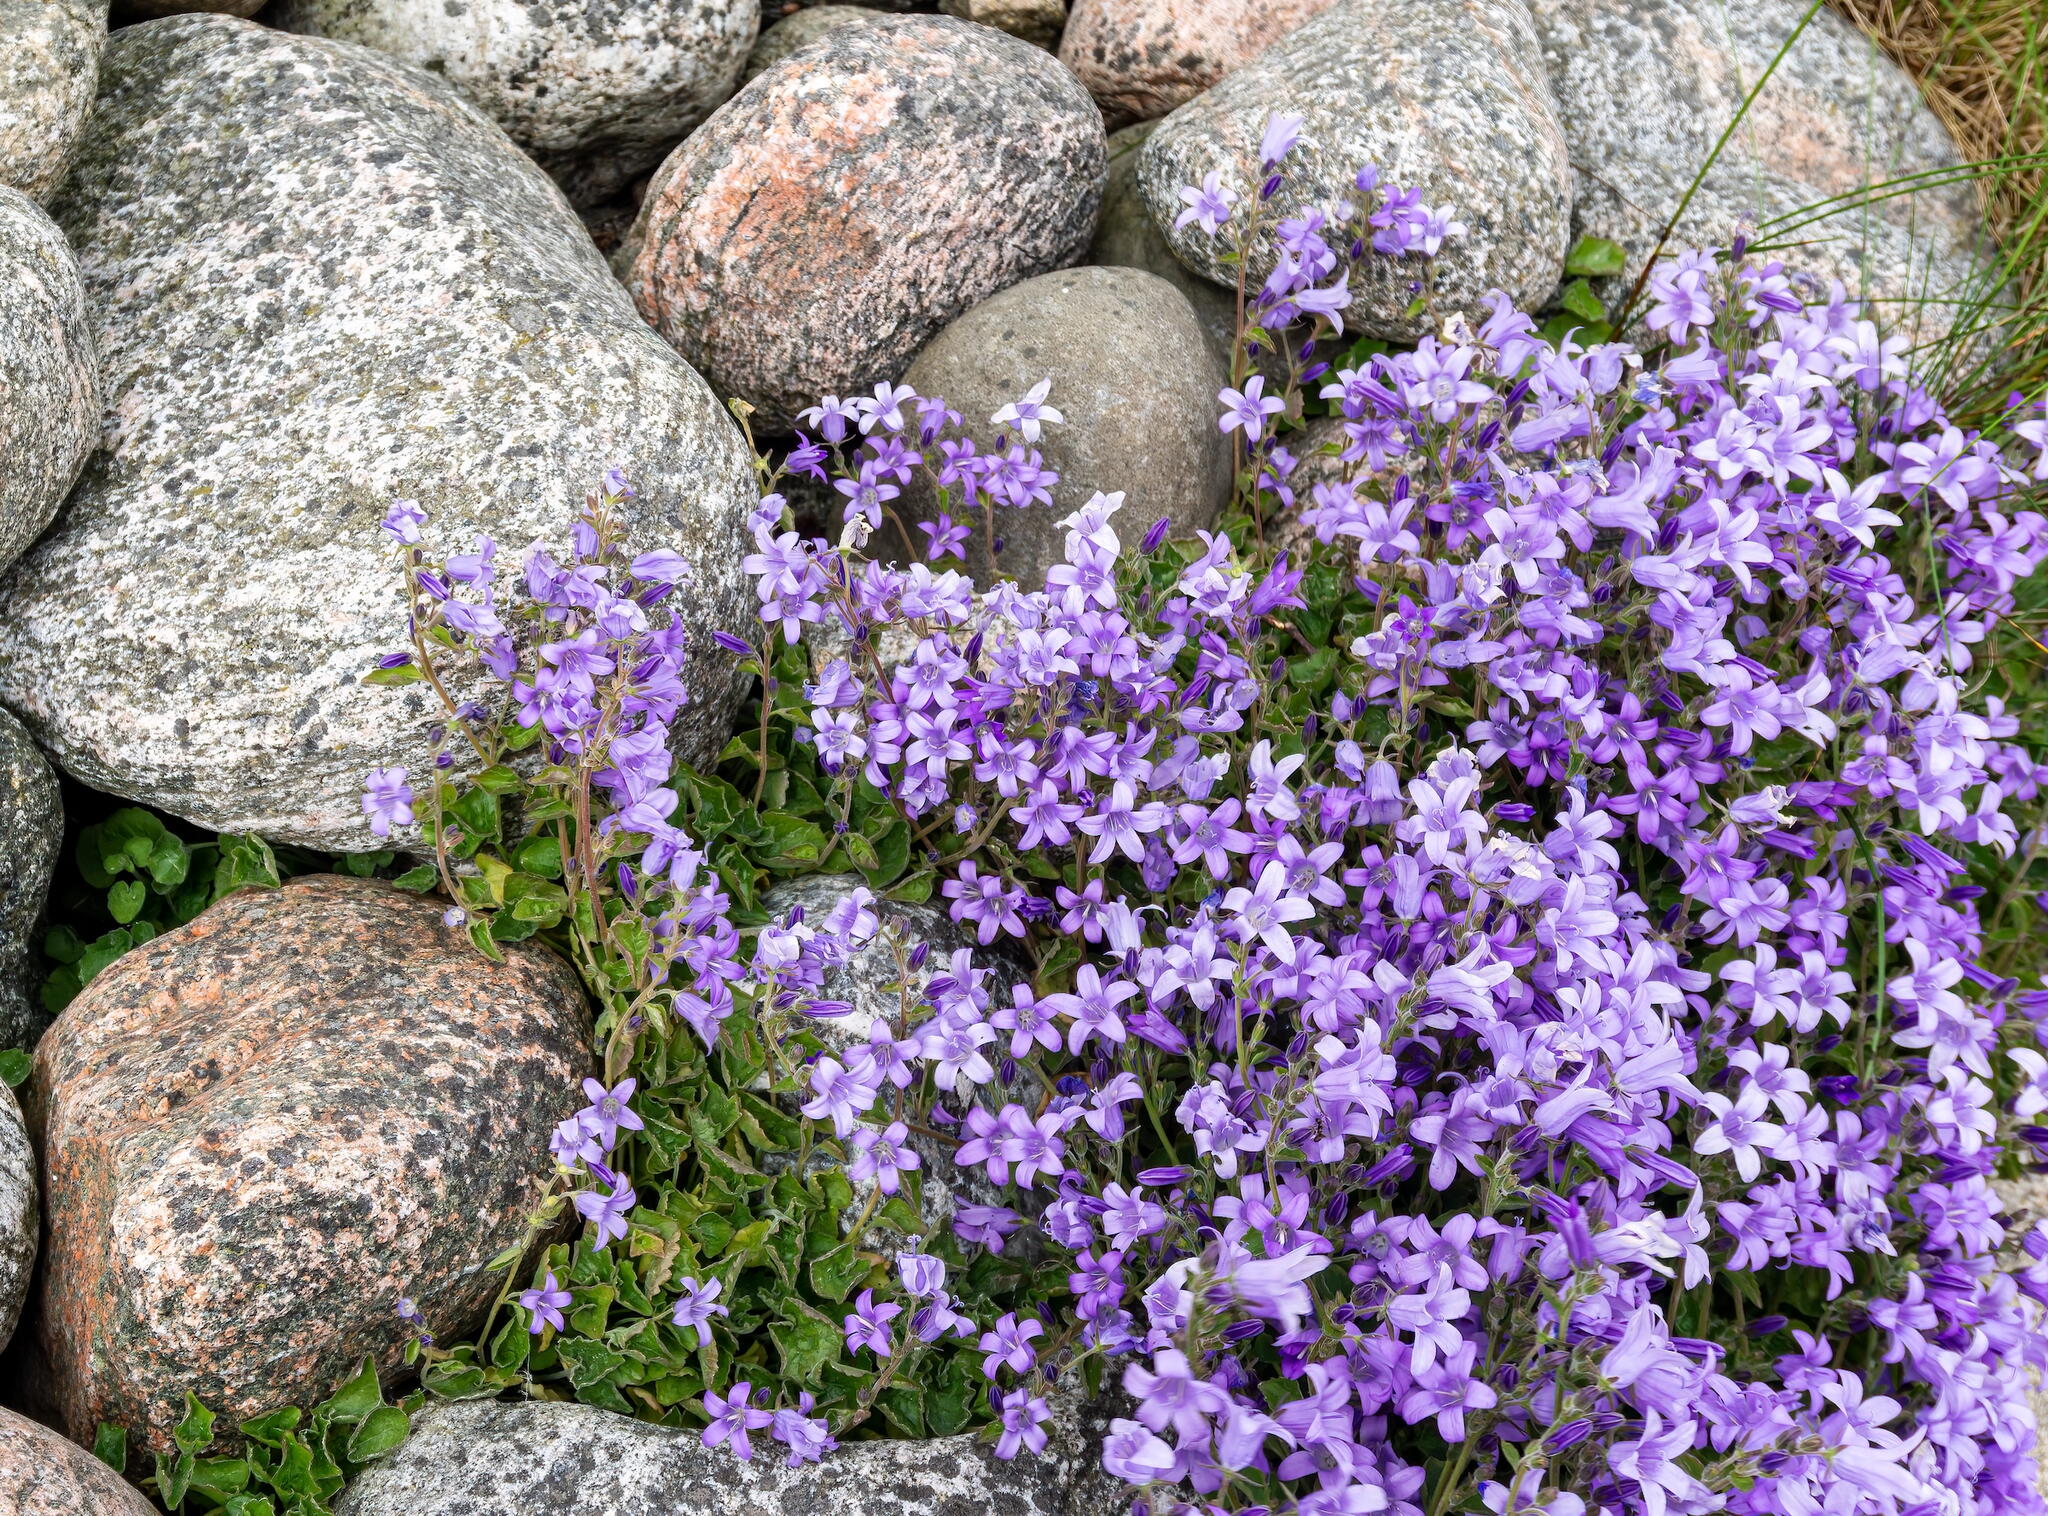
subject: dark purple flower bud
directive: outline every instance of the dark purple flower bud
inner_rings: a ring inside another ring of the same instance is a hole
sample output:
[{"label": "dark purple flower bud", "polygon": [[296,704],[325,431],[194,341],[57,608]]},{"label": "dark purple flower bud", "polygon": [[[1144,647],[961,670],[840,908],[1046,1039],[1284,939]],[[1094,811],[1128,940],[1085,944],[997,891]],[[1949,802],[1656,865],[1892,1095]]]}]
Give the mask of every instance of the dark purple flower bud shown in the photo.
[{"label": "dark purple flower bud", "polygon": [[750,655],[753,651],[752,647],[743,639],[722,630],[712,632],[712,640],[721,648],[736,655]]},{"label": "dark purple flower bud", "polygon": [[1547,1451],[1554,1453],[1565,1451],[1583,1441],[1592,1434],[1594,1427],[1592,1419],[1580,1417],[1553,1430],[1544,1440],[1544,1446]]},{"label": "dark purple flower bud", "polygon": [[407,651],[385,655],[377,661],[376,667],[381,670],[405,667],[411,665],[413,661],[413,655]]},{"label": "dark purple flower bud", "polygon": [[929,955],[930,949],[929,941],[919,941],[913,948],[908,956],[908,966],[914,972],[922,969]]},{"label": "dark purple flower bud", "polygon": [[1414,1168],[1413,1152],[1407,1143],[1402,1143],[1366,1170],[1360,1181],[1360,1187],[1369,1188],[1404,1177]]},{"label": "dark purple flower bud", "polygon": [[1518,824],[1525,824],[1533,820],[1536,814],[1534,806],[1521,802],[1504,802],[1494,807],[1494,814],[1498,819]]},{"label": "dark purple flower bud", "polygon": [[634,872],[628,863],[621,861],[618,865],[617,871],[618,883],[621,894],[628,901],[637,900],[637,882]]},{"label": "dark purple flower bud", "polygon": [[1140,548],[1141,553],[1150,554],[1156,551],[1164,540],[1171,526],[1170,517],[1161,516],[1147,531],[1141,541]]},{"label": "dark purple flower bud", "polygon": [[1225,1328],[1222,1334],[1224,1341],[1234,1344],[1250,1340],[1262,1334],[1266,1329],[1264,1321],[1251,1319],[1235,1322]]},{"label": "dark purple flower bud", "polygon": [[1786,1328],[1789,1323],[1787,1316],[1774,1314],[1761,1317],[1748,1325],[1747,1330],[1752,1337],[1765,1337]]},{"label": "dark purple flower bud", "polygon": [[1171,1166],[1150,1168],[1139,1171],[1136,1177],[1141,1184],[1154,1187],[1169,1187],[1185,1183],[1189,1176],[1189,1171],[1182,1167]]},{"label": "dark purple flower bud", "polygon": [[1279,189],[1283,181],[1282,174],[1274,173],[1261,185],[1260,196],[1261,201],[1270,199]]}]

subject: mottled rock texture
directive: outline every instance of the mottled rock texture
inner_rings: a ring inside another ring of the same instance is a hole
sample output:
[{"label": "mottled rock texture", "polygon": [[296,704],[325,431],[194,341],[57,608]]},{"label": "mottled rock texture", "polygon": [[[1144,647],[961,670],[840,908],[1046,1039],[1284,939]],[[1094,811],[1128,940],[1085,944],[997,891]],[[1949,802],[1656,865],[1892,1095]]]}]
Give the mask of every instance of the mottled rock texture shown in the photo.
[{"label": "mottled rock texture", "polygon": [[430,0],[281,0],[264,19],[285,28],[366,45],[442,76],[495,120],[549,171],[578,205],[600,202],[649,169],[732,93],[761,24],[760,0]]},{"label": "mottled rock texture", "polygon": [[114,0],[112,18],[116,24],[125,24],[183,14],[214,14],[244,18],[253,17],[269,0]]},{"label": "mottled rock texture", "polygon": [[798,11],[762,30],[742,69],[742,82],[749,81],[800,48],[842,27],[860,25],[875,20],[880,13],[874,8],[842,3],[812,6]]},{"label": "mottled rock texture", "polygon": [[39,1218],[34,1154],[28,1140],[19,1105],[12,1091],[0,1084],[0,1349],[4,1349],[13,1335],[28,1289],[37,1250]]},{"label": "mottled rock texture", "polygon": [[0,1516],[155,1516],[155,1506],[86,1449],[70,1442],[48,1428],[0,1407]]},{"label": "mottled rock texture", "polygon": [[1067,18],[1066,0],[940,0],[939,9],[946,14],[1004,31],[1036,46],[1050,48],[1057,42]]},{"label": "mottled rock texture", "polygon": [[58,228],[33,202],[14,190],[0,187],[0,461],[0,570],[13,561],[51,521],[97,441],[99,422],[98,366],[77,263]]},{"label": "mottled rock texture", "polygon": [[0,691],[65,767],[89,783],[208,825],[343,850],[372,846],[357,800],[363,771],[382,762],[424,768],[422,689],[365,688],[362,674],[405,638],[401,582],[380,522],[394,494],[421,500],[436,544],[457,551],[488,529],[508,555],[566,542],[570,516],[607,466],[621,467],[639,491],[627,533],[635,550],[670,545],[693,559],[699,577],[677,604],[695,636],[698,760],[716,753],[738,695],[734,669],[707,634],[751,615],[739,561],[753,488],[743,438],[699,377],[641,322],[557,188],[449,85],[366,49],[212,16],[180,16],[116,32],[74,174],[54,207],[83,269],[107,395],[102,444],[54,528],[0,582]]},{"label": "mottled rock texture", "polygon": [[929,337],[978,301],[1020,280],[1077,261],[1091,236],[1105,171],[1101,116],[1071,75],[1047,54],[1003,33],[946,17],[903,17],[835,30],[753,80],[663,164],[644,205],[626,278],[643,315],[719,388],[756,406],[759,431],[787,430],[799,409],[824,393],[853,393],[894,377]]},{"label": "mottled rock texture", "polygon": [[1093,265],[1141,269],[1171,282],[1187,298],[1214,350],[1227,362],[1236,329],[1236,292],[1193,272],[1176,257],[1143,200],[1137,177],[1140,151],[1158,123],[1144,120],[1121,128],[1108,137],[1108,170],[1100,214],[1086,260]]},{"label": "mottled rock texture", "polygon": [[34,942],[62,842],[63,815],[57,778],[24,727],[0,708],[0,1048],[31,1046],[47,1022],[36,996]]},{"label": "mottled rock texture", "polygon": [[[1197,273],[1234,285],[1235,275],[1220,261],[1230,237],[1211,239],[1195,222],[1175,230],[1180,188],[1213,171],[1242,197],[1257,194],[1260,138],[1268,118],[1281,111],[1303,117],[1300,145],[1286,161],[1286,183],[1273,203],[1279,214],[1356,195],[1352,177],[1363,163],[1377,163],[1384,183],[1420,189],[1425,204],[1453,207],[1469,230],[1434,259],[1439,310],[1475,309],[1481,295],[1497,286],[1532,310],[1556,291],[1567,246],[1572,193],[1566,150],[1525,0],[1338,0],[1255,59],[1162,121],[1141,150],[1138,173],[1144,199],[1175,253]],[[1347,322],[1382,338],[1414,337],[1427,328],[1428,316],[1407,317],[1416,262],[1374,258],[1355,273]],[[1272,260],[1268,251],[1252,273],[1263,281]]]},{"label": "mottled rock texture", "polygon": [[1061,58],[1089,90],[1112,121],[1149,120],[1172,111],[1239,68],[1332,2],[1328,0],[1074,0],[1059,49]]},{"label": "mottled rock texture", "polygon": [[520,1238],[550,1169],[548,1129],[582,1102],[576,1083],[593,1065],[585,1000],[570,969],[544,950],[522,946],[494,966],[440,921],[437,905],[372,881],[309,875],[275,890],[245,890],[115,962],[67,1007],[39,1046],[25,1106],[42,1155],[47,1234],[33,1317],[53,1411],[72,1436],[90,1438],[99,1420],[122,1422],[145,1447],[164,1447],[190,1388],[229,1422],[281,1404],[309,1404],[336,1389],[365,1352],[390,1369],[406,1336],[393,1302],[408,1296],[443,1341],[474,1329],[500,1282],[484,1263]]},{"label": "mottled rock texture", "polygon": [[743,1464],[723,1450],[705,1450],[695,1431],[653,1426],[597,1408],[563,1403],[466,1403],[435,1406],[417,1417],[412,1435],[399,1450],[367,1471],[338,1501],[337,1516],[641,1516],[658,1511],[710,1516],[1121,1516],[1130,1502],[1099,1471],[1097,1421],[1056,1401],[1047,1455],[1002,1462],[974,1434],[924,1441],[866,1441],[844,1446],[820,1463],[794,1468],[761,1452]]},{"label": "mottled rock texture", "polygon": [[[1004,546],[991,562],[986,521],[978,512],[972,517],[966,570],[983,586],[1010,577],[1027,589],[1043,588],[1045,569],[1064,560],[1067,529],[1058,523],[1099,491],[1126,495],[1114,524],[1129,548],[1163,515],[1177,538],[1212,526],[1231,489],[1233,459],[1228,441],[1216,426],[1216,395],[1228,375],[1192,305],[1177,288],[1157,276],[1133,268],[1083,267],[1043,275],[999,292],[951,324],[920,352],[903,377],[920,395],[942,395],[986,444],[994,441],[993,413],[1049,377],[1049,399],[1065,421],[1045,425],[1036,447],[1059,476],[1051,507],[994,507],[994,527]],[[924,474],[904,496],[912,517],[931,521],[939,512]]]},{"label": "mottled rock texture", "polygon": [[[1701,165],[1808,8],[1798,0],[1532,0],[1574,170],[1574,231],[1616,240],[1638,260],[1648,254]],[[1870,40],[1831,8],[1821,7],[1771,75],[1689,206],[1671,245],[1725,244],[1739,225],[1790,213],[1825,199],[1961,162],[1955,145],[1909,77]],[[1937,297],[1923,309],[1887,311],[1894,320],[1949,322],[1940,298],[1972,269],[1968,249],[1981,228],[1975,190],[1968,185],[1950,185],[1852,208],[1795,234],[1806,245],[1784,255],[1796,266],[1886,300],[1919,293]]]},{"label": "mottled rock texture", "polygon": [[38,200],[46,200],[63,178],[77,135],[93,102],[98,64],[107,29],[107,0],[0,0],[0,186],[12,187]]}]

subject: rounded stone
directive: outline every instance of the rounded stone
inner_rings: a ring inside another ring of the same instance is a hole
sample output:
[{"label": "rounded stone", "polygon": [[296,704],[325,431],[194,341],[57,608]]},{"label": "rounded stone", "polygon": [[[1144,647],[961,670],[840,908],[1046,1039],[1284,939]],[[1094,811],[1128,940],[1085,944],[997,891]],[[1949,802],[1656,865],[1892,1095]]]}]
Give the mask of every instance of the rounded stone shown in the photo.
[{"label": "rounded stone", "polygon": [[74,143],[93,102],[99,60],[107,31],[107,0],[0,0],[0,186],[12,187],[37,200],[46,200],[63,179]]},{"label": "rounded stone", "polygon": [[243,18],[254,17],[269,0],[114,0],[112,18],[118,24],[128,24],[182,14],[212,14]]},{"label": "rounded stone", "polygon": [[840,28],[873,22],[880,13],[874,8],[849,4],[823,4],[800,9],[763,30],[745,62],[742,72],[742,82],[750,81],[799,49]]},{"label": "rounded stone", "polygon": [[[1201,183],[1210,171],[1238,194],[1239,215],[1264,180],[1258,156],[1265,124],[1277,113],[1301,117],[1300,143],[1284,162],[1285,179],[1268,212],[1279,216],[1357,196],[1353,176],[1368,162],[1379,167],[1382,185],[1419,189],[1424,204],[1452,208],[1468,229],[1432,259],[1438,313],[1479,310],[1481,296],[1498,287],[1526,310],[1541,307],[1558,288],[1570,229],[1571,185],[1566,150],[1525,0],[1336,0],[1332,5],[1161,122],[1141,150],[1138,171],[1144,201],[1177,256],[1198,274],[1235,285],[1235,272],[1221,260],[1233,243],[1229,232],[1212,240],[1195,221],[1177,228],[1181,186]],[[1414,338],[1432,326],[1428,311],[1409,316],[1420,260],[1369,257],[1353,273],[1347,325],[1386,339]],[[1271,268],[1272,249],[1255,248],[1250,277],[1262,282]]]},{"label": "rounded stone", "polygon": [[[1035,447],[1058,476],[1051,507],[993,507],[994,528],[1004,545],[991,563],[986,523],[972,519],[966,570],[982,585],[1010,577],[1026,589],[1043,588],[1046,569],[1065,560],[1066,517],[1097,493],[1122,493],[1126,500],[1114,523],[1125,543],[1133,545],[1163,516],[1177,538],[1212,526],[1231,492],[1233,463],[1229,442],[1216,425],[1217,394],[1228,376],[1192,306],[1181,292],[1159,277],[1132,268],[1084,267],[1037,276],[989,298],[950,325],[919,353],[903,377],[919,394],[943,396],[985,446],[995,442],[989,416],[1050,378],[1049,401],[1065,419],[1045,426]],[[912,518],[931,520],[938,512],[928,488],[905,493]]]},{"label": "rounded stone", "polygon": [[123,1478],[86,1449],[66,1440],[52,1429],[0,1407],[0,1516],[156,1516],[156,1508]]},{"label": "rounded stone", "polygon": [[98,368],[79,270],[62,233],[37,205],[16,191],[0,186],[0,456],[7,464],[0,472],[0,569],[12,562],[51,522],[97,441],[100,409]]},{"label": "rounded stone", "polygon": [[46,904],[63,837],[64,820],[57,778],[25,728],[0,708],[0,1049],[31,1046],[48,1021],[36,996],[34,938]]},{"label": "rounded stone", "polygon": [[652,183],[636,229],[626,280],[643,315],[722,391],[752,403],[760,434],[788,430],[800,409],[827,393],[851,394],[896,377],[923,342],[975,303],[1024,278],[1076,262],[1089,241],[1102,187],[1106,149],[1100,115],[1071,75],[1044,51],[994,30],[947,17],[879,17],[871,26],[839,27],[756,78],[672,155]]},{"label": "rounded stone", "polygon": [[1114,122],[1148,120],[1167,114],[1240,67],[1327,6],[1332,0],[1074,0],[1058,53]]},{"label": "rounded stone", "polygon": [[407,1442],[367,1470],[337,1500],[336,1516],[634,1516],[657,1511],[703,1516],[759,1516],[763,1513],[831,1513],[835,1516],[955,1516],[999,1512],[1006,1516],[1120,1516],[1130,1505],[1129,1487],[1101,1473],[1098,1449],[1107,1418],[1076,1408],[1071,1397],[1054,1396],[1047,1452],[1005,1462],[975,1433],[925,1440],[873,1440],[847,1443],[818,1463],[789,1468],[785,1459],[760,1454],[743,1463],[723,1449],[705,1449],[696,1430],[656,1426],[594,1407],[561,1402],[439,1404],[419,1414]]},{"label": "rounded stone", "polygon": [[36,1255],[39,1224],[34,1154],[28,1140],[22,1114],[13,1091],[0,1084],[0,1350],[11,1340],[27,1295]]},{"label": "rounded stone", "polygon": [[180,16],[118,31],[108,45],[102,95],[55,213],[80,256],[107,397],[103,441],[58,522],[0,581],[0,691],[64,767],[87,783],[220,830],[249,831],[337,851],[376,847],[359,810],[361,775],[373,765],[430,763],[421,727],[439,708],[418,687],[364,687],[363,674],[407,638],[402,580],[380,523],[394,495],[418,499],[430,514],[430,544],[458,552],[484,530],[515,560],[536,542],[562,551],[574,513],[607,467],[620,467],[637,490],[626,527],[631,549],[677,548],[697,571],[678,608],[691,635],[697,719],[683,722],[685,758],[714,757],[740,697],[737,670],[708,634],[750,620],[744,521],[756,495],[743,437],[702,380],[640,320],[558,189],[449,85],[369,50],[212,16]]},{"label": "rounded stone", "polygon": [[731,95],[760,28],[760,0],[410,0],[280,0],[265,20],[286,29],[367,45],[443,77],[496,121],[557,180],[578,205],[599,203],[645,172]]},{"label": "rounded stone", "polygon": [[1067,19],[1066,0],[940,0],[939,8],[943,13],[1009,33],[1035,46],[1050,49],[1057,43]]},{"label": "rounded stone", "polygon": [[[1959,166],[1963,156],[1910,77],[1848,19],[1824,6],[1799,29],[1809,7],[1797,0],[1753,0],[1733,8],[1712,0],[1533,0],[1533,9],[1574,168],[1574,232],[1613,240],[1629,252],[1631,276],[1652,249],[1751,89],[1764,81],[1741,123],[1701,182],[1667,246],[1726,245],[1739,228],[1843,196],[1840,211],[1789,234],[1801,245],[1781,253],[1790,265],[1829,280],[1895,305],[1886,316],[1911,338],[1930,338],[1950,323],[1952,307],[1944,298],[1972,275],[1983,232],[1977,192],[1969,182],[1938,182],[1941,171]],[[1937,175],[1932,187],[1908,194],[1886,191],[1866,207],[1858,192],[1913,175]],[[1792,45],[1766,79],[1765,73],[1789,39]]]},{"label": "rounded stone", "polygon": [[510,945],[497,965],[440,922],[439,905],[370,880],[308,875],[274,890],[244,890],[114,962],[67,1007],[38,1047],[26,1107],[42,1153],[47,1236],[33,1322],[56,1420],[78,1438],[104,1420],[126,1425],[145,1448],[164,1448],[189,1388],[228,1422],[284,1404],[310,1404],[335,1390],[365,1353],[391,1369],[408,1334],[394,1303],[408,1296],[440,1341],[476,1329],[501,1280],[484,1263],[527,1236],[527,1220],[551,1172],[549,1129],[583,1102],[577,1082],[594,1067],[586,1002],[573,972],[544,948]]}]

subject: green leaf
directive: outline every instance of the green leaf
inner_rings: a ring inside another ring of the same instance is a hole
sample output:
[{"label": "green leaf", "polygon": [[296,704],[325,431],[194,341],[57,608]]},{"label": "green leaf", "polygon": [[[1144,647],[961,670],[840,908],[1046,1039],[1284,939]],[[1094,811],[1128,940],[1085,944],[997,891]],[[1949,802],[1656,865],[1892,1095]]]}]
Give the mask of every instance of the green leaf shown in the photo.
[{"label": "green leaf", "polygon": [[190,1488],[219,1501],[233,1496],[246,1489],[250,1476],[250,1466],[245,1458],[211,1458],[195,1460],[190,1473]]},{"label": "green leaf", "polygon": [[302,1413],[298,1407],[288,1407],[240,1422],[239,1429],[247,1440],[269,1447],[281,1447],[287,1434],[295,1430],[302,1420]]},{"label": "green leaf", "polygon": [[351,1463],[361,1464],[385,1455],[403,1443],[409,1431],[408,1418],[403,1410],[395,1406],[384,1405],[376,1408],[365,1417],[348,1440],[346,1456]]},{"label": "green leaf", "polygon": [[498,1333],[491,1346],[491,1361],[496,1368],[507,1370],[518,1370],[526,1364],[533,1335],[527,1329],[526,1325],[515,1316],[508,1320]]},{"label": "green leaf", "polygon": [[125,1428],[106,1422],[100,1422],[97,1428],[91,1450],[97,1459],[118,1473],[125,1472],[127,1460],[127,1434]]},{"label": "green leaf", "polygon": [[521,787],[523,780],[517,771],[507,765],[493,765],[475,774],[470,782],[494,796],[513,792]]},{"label": "green leaf", "polygon": [[818,1310],[793,1297],[785,1297],[781,1302],[783,1318],[770,1326],[770,1334],[779,1349],[784,1377],[814,1388],[818,1385],[822,1368],[837,1356],[842,1337],[840,1327]]},{"label": "green leaf", "polygon": [[850,1240],[814,1259],[809,1266],[809,1275],[812,1288],[822,1299],[835,1303],[844,1301],[873,1271],[873,1260],[860,1254]]},{"label": "green leaf", "polygon": [[332,1420],[347,1423],[360,1421],[383,1402],[381,1384],[371,1359],[365,1355],[353,1377],[327,1401],[322,1406]]},{"label": "green leaf", "polygon": [[566,1338],[557,1341],[556,1350],[562,1361],[571,1385],[580,1390],[586,1389],[608,1378],[625,1363],[625,1359],[598,1342],[581,1338]]},{"label": "green leaf", "polygon": [[391,881],[395,887],[409,892],[422,893],[431,891],[439,884],[439,873],[433,864],[421,864],[401,874]]},{"label": "green leaf", "polygon": [[166,835],[148,861],[146,867],[158,885],[170,889],[184,882],[189,868],[191,853],[180,840]]},{"label": "green leaf", "polygon": [[420,682],[425,676],[416,665],[409,663],[397,667],[376,669],[363,676],[361,683],[373,686],[405,686]]},{"label": "green leaf", "polygon": [[872,843],[861,833],[849,831],[840,838],[840,843],[845,849],[850,860],[865,874],[871,875],[880,868],[880,859]]},{"label": "green leaf", "polygon": [[216,867],[214,890],[216,900],[237,888],[248,886],[278,887],[282,880],[275,856],[269,844],[261,836],[222,833],[219,840],[219,860]]},{"label": "green leaf", "polygon": [[1570,276],[1605,277],[1621,274],[1627,266],[1627,253],[1621,246],[1607,239],[1589,235],[1580,237],[1567,254],[1563,272]]},{"label": "green leaf", "polygon": [[1564,310],[1588,322],[1604,320],[1606,315],[1605,305],[1593,291],[1584,278],[1573,280],[1564,287],[1560,297],[1560,303]]},{"label": "green leaf", "polygon": [[179,1450],[189,1456],[197,1456],[213,1441],[214,1414],[202,1405],[195,1395],[188,1391],[185,1397],[186,1413],[183,1419],[173,1431],[173,1441]]},{"label": "green leaf", "polygon": [[826,835],[816,824],[781,811],[767,811],[760,816],[759,824],[767,839],[755,849],[767,865],[785,867],[817,862],[823,855]]},{"label": "green leaf", "polygon": [[32,1070],[32,1060],[26,1051],[16,1048],[0,1050],[0,1083],[10,1088],[18,1088],[26,1082]]},{"label": "green leaf", "polygon": [[473,787],[465,790],[448,809],[448,818],[460,828],[466,840],[493,841],[498,837],[501,820],[500,808],[496,795],[487,790]]},{"label": "green leaf", "polygon": [[127,931],[118,928],[97,939],[86,950],[77,966],[78,975],[81,985],[88,983],[98,974],[128,951],[135,941],[134,937]]},{"label": "green leaf", "polygon": [[61,924],[51,928],[44,938],[43,949],[45,956],[60,964],[73,964],[79,961],[85,951],[85,945],[72,928]]},{"label": "green leaf", "polygon": [[148,898],[147,888],[140,880],[122,880],[112,885],[108,891],[108,909],[116,922],[125,925],[135,920],[140,913]]},{"label": "green leaf", "polygon": [[488,917],[471,920],[468,929],[468,936],[478,951],[493,962],[504,962],[503,956],[493,938],[491,921]]},{"label": "green leaf", "polygon": [[893,820],[871,839],[872,848],[877,860],[873,866],[861,865],[870,888],[880,890],[896,879],[909,864],[911,836],[909,826],[899,818]]},{"label": "green leaf", "polygon": [[936,874],[930,870],[921,870],[888,891],[885,898],[904,903],[921,904],[927,902],[932,895],[936,880]]}]

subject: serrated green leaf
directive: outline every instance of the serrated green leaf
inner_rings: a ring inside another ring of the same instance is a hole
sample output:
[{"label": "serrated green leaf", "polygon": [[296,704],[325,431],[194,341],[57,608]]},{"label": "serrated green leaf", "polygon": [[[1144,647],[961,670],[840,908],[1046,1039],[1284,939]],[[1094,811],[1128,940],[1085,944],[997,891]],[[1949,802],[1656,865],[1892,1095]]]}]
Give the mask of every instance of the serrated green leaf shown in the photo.
[{"label": "serrated green leaf", "polygon": [[818,1386],[823,1366],[837,1357],[842,1338],[840,1327],[821,1312],[791,1295],[780,1300],[781,1319],[770,1325],[770,1334],[777,1346],[785,1378],[810,1387]]},{"label": "serrated green leaf", "polygon": [[514,792],[521,787],[523,780],[516,770],[506,765],[493,765],[482,770],[473,776],[470,782],[494,796]]},{"label": "serrated green leaf", "polygon": [[346,1455],[351,1463],[362,1464],[388,1454],[403,1443],[410,1429],[406,1412],[396,1406],[384,1405],[376,1408],[365,1417],[349,1438]]},{"label": "serrated green leaf", "polygon": [[809,1276],[812,1288],[822,1299],[836,1303],[845,1301],[873,1272],[874,1264],[872,1259],[861,1255],[851,1242],[846,1242],[814,1259],[809,1266]]},{"label": "serrated green leaf", "polygon": [[288,1407],[246,1420],[239,1424],[239,1429],[247,1440],[266,1446],[281,1447],[285,1436],[297,1428],[302,1420],[302,1413],[298,1407]]},{"label": "serrated green leaf", "polygon": [[556,1342],[556,1349],[571,1385],[581,1392],[607,1379],[625,1363],[625,1359],[601,1343],[585,1338],[562,1338]]},{"label": "serrated green leaf", "polygon": [[204,1451],[213,1440],[214,1415],[189,1390],[185,1397],[185,1416],[173,1430],[173,1443],[183,1454],[195,1456]]}]

